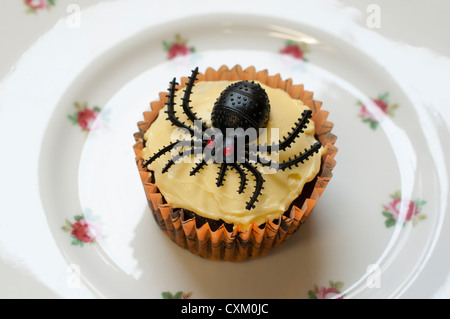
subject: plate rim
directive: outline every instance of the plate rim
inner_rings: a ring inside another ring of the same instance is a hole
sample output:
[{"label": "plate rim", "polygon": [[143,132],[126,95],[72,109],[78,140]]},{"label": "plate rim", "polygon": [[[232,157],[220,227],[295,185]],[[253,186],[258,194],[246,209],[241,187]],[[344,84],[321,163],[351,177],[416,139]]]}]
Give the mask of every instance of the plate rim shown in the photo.
[{"label": "plate rim", "polygon": [[[4,87],[5,83],[9,81],[14,75],[10,75],[6,80],[1,82],[0,87],[1,88],[2,88]],[[30,54],[28,51],[28,53],[24,55],[23,59],[30,58]],[[54,112],[50,112],[50,117],[51,115]],[[19,68],[21,63],[19,61]],[[52,31],[49,31],[50,34],[53,30],[50,30]],[[56,106],[58,104],[55,104],[55,108]],[[45,129],[47,126],[46,124]],[[1,91],[1,90],[0,88],[0,93]],[[61,21],[60,22],[61,24]],[[41,43],[42,45],[42,42]]]}]

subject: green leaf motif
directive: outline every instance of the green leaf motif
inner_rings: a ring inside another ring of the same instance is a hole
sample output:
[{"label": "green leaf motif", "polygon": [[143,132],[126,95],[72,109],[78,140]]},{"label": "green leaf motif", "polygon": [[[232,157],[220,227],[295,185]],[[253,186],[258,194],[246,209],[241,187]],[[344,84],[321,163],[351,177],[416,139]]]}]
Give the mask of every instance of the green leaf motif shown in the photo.
[{"label": "green leaf motif", "polygon": [[84,216],[82,215],[78,215],[74,217],[74,220],[78,222],[79,221],[84,219]]},{"label": "green leaf motif", "polygon": [[392,198],[393,199],[400,199],[402,198],[401,191],[399,190],[389,196]]},{"label": "green leaf motif", "polygon": [[75,114],[69,115],[67,116],[69,120],[70,120],[73,125],[77,125],[78,123],[78,115],[76,112]]},{"label": "green leaf motif", "polygon": [[169,292],[162,292],[161,294],[163,299],[174,299],[173,295]]},{"label": "green leaf motif", "polygon": [[386,227],[388,228],[392,227],[396,225],[396,220],[394,218],[390,218],[391,219],[387,219],[385,222]]},{"label": "green leaf motif", "polygon": [[394,110],[398,109],[399,105],[398,104],[394,104],[390,106],[389,107],[390,112],[391,111],[396,111]]},{"label": "green leaf motif", "polygon": [[313,290],[309,290],[308,293],[308,298],[311,299],[317,299],[317,295],[316,294]]},{"label": "green leaf motif", "polygon": [[335,288],[337,291],[341,292],[344,286],[344,283],[342,282],[337,282],[329,281],[329,283],[330,287]]},{"label": "green leaf motif", "polygon": [[169,51],[172,45],[172,44],[165,41],[162,42],[164,51],[167,51],[165,52]]},{"label": "green leaf motif", "polygon": [[379,124],[378,122],[374,121],[370,121],[370,126],[372,130],[376,130]]},{"label": "green leaf motif", "polygon": [[26,11],[24,11],[28,14],[37,14],[37,10],[32,9],[31,7],[27,7]]},{"label": "green leaf motif", "polygon": [[427,219],[427,215],[423,214],[419,214],[421,215],[417,215],[416,218],[420,221]]},{"label": "green leaf motif", "polygon": [[71,232],[72,230],[72,228],[67,226],[65,226],[61,227],[62,230],[66,232]]},{"label": "green leaf motif", "polygon": [[71,245],[76,246],[78,246],[83,247],[84,245],[84,243],[77,239],[75,235],[71,234],[70,236],[73,240],[72,239]]},{"label": "green leaf motif", "polygon": [[180,291],[175,294],[173,299],[182,299],[183,293],[184,292]]},{"label": "green leaf motif", "polygon": [[427,219],[427,215],[423,214],[418,214],[420,215],[415,216],[412,221],[414,227],[417,226],[417,225],[419,222],[424,220]]},{"label": "green leaf motif", "polygon": [[300,45],[300,47],[305,54],[310,53],[310,51],[309,47],[306,43],[302,42]]},{"label": "green leaf motif", "polygon": [[372,130],[376,130],[377,128],[379,123],[376,121],[371,120],[373,119],[368,118],[364,118],[363,117],[362,122],[369,124]]},{"label": "green leaf motif", "polygon": [[382,214],[384,216],[387,218],[391,219],[392,218],[393,220],[393,216],[390,212],[386,211],[383,211]]},{"label": "green leaf motif", "polygon": [[422,209],[425,204],[426,206],[427,201],[418,199],[419,200],[415,200],[414,202],[417,207],[418,205],[419,210],[421,210]]},{"label": "green leaf motif", "polygon": [[75,246],[79,245],[80,241],[76,239],[74,239],[71,244],[74,246]]},{"label": "green leaf motif", "polygon": [[182,45],[186,45],[188,43],[188,39],[181,38],[183,37],[179,34],[176,34],[175,37],[175,43]]},{"label": "green leaf motif", "polygon": [[189,298],[192,294],[192,292],[185,294],[181,291],[179,291],[174,295],[170,292],[166,291],[161,293],[163,299],[185,299]]},{"label": "green leaf motif", "polygon": [[297,45],[298,45],[298,42],[290,39],[288,40],[286,40],[285,43],[286,46]]},{"label": "green leaf motif", "polygon": [[77,109],[79,111],[83,111],[84,109],[84,103],[83,105],[78,102],[74,102],[74,106],[76,110]]},{"label": "green leaf motif", "polygon": [[378,99],[386,103],[388,103],[389,96],[389,92],[385,92],[387,93],[380,94],[378,97]]}]

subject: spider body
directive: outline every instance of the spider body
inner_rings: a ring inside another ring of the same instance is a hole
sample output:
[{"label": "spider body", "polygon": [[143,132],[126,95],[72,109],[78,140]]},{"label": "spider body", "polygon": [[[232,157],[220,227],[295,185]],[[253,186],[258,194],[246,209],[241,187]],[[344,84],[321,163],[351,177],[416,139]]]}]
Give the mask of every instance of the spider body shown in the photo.
[{"label": "spider body", "polygon": [[[176,114],[175,106],[176,78],[171,81],[167,98],[167,119],[176,127],[185,129],[191,136],[190,140],[181,139],[162,148],[142,165],[146,167],[163,155],[175,149],[184,148],[169,160],[161,172],[165,173],[178,161],[184,157],[199,153],[203,154],[202,160],[194,165],[190,173],[191,177],[198,174],[204,167],[212,162],[219,165],[218,175],[216,181],[216,186],[221,187],[225,180],[225,176],[228,170],[234,170],[240,176],[240,185],[237,191],[241,195],[247,187],[249,174],[255,178],[255,186],[251,197],[246,204],[245,210],[254,209],[262,190],[265,180],[257,168],[257,164],[283,170],[289,169],[302,163],[318,152],[322,145],[318,142],[293,158],[280,163],[276,163],[262,159],[260,151],[257,149],[255,159],[250,161],[250,154],[253,150],[249,144],[257,137],[259,129],[266,127],[270,118],[270,101],[264,89],[257,83],[245,81],[235,82],[225,89],[218,98],[212,110],[211,117],[212,127],[208,127],[192,110],[190,104],[190,98],[198,73],[198,67],[192,73],[186,86],[182,100],[182,109],[190,123],[181,122]],[[258,147],[264,148],[269,152],[279,152],[289,148],[304,130],[312,117],[312,110],[306,110],[296,122],[290,133],[279,142]],[[200,126],[203,137],[200,146],[195,140],[196,133],[194,125]],[[249,129],[254,129],[256,133],[255,138],[247,138],[243,132]],[[233,129],[233,134],[228,134],[228,129]]]},{"label": "spider body", "polygon": [[265,128],[270,118],[270,103],[266,92],[260,85],[253,82],[243,81],[232,84],[223,91],[213,107],[211,118],[213,127],[220,129],[224,134],[227,127],[235,129],[240,128],[246,130],[250,128],[257,130],[260,128]]}]

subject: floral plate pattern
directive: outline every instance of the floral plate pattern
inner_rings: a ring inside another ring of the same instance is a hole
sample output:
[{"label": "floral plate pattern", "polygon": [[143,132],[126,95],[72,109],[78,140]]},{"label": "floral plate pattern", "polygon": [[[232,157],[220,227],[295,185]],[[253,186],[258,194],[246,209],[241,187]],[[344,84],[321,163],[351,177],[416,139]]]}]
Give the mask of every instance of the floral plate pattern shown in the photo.
[{"label": "floral plate pattern", "polygon": [[[385,224],[387,228],[394,227],[397,223],[401,223],[405,224],[411,221],[414,227],[421,221],[426,219],[427,215],[422,212],[424,207],[427,202],[425,200],[417,199],[415,200],[403,199],[399,190],[390,196],[392,200],[387,204],[383,206],[383,210],[382,214],[386,219]],[[403,217],[401,214],[401,208],[405,206],[406,213]]]},{"label": "floral plate pattern", "polygon": [[372,99],[371,103],[375,104],[375,110],[379,112],[371,112],[366,105],[359,101],[357,103],[360,108],[360,112],[359,116],[363,122],[368,124],[372,130],[376,130],[378,127],[381,120],[386,116],[393,118],[395,114],[395,110],[398,108],[398,104],[390,104],[389,97],[389,93],[387,92],[379,95],[376,99]]},{"label": "floral plate pattern", "polygon": [[24,4],[26,5],[27,9],[27,13],[36,13],[39,11],[43,10],[47,10],[56,5],[56,0],[24,0]]},{"label": "floral plate pattern", "polygon": [[71,244],[74,246],[84,247],[85,244],[92,244],[96,243],[97,239],[101,237],[102,233],[101,226],[99,222],[99,217],[94,215],[90,209],[86,209],[82,215],[77,215],[73,217],[74,221],[73,223],[67,219],[65,225],[61,227],[62,231],[69,233],[72,240]]}]

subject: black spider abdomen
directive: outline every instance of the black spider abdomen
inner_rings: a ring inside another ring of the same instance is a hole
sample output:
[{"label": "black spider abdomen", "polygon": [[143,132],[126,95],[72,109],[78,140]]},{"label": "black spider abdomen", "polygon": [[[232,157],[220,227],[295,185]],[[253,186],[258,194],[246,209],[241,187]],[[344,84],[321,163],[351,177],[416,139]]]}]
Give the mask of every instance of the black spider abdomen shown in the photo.
[{"label": "black spider abdomen", "polygon": [[232,84],[225,89],[215,103],[211,115],[212,125],[225,133],[226,128],[242,128],[245,130],[249,128],[257,129],[266,127],[270,117],[270,104],[268,96],[264,89],[257,83],[246,81],[241,81]]}]

